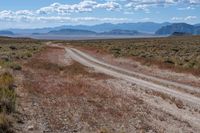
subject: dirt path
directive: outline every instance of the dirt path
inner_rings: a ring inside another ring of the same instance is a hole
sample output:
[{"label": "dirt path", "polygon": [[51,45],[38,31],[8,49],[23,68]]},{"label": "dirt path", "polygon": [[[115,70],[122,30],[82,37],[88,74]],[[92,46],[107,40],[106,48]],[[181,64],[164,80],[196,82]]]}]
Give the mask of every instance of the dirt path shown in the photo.
[{"label": "dirt path", "polygon": [[[179,99],[185,103],[192,107],[200,108],[200,98],[194,96],[183,92],[178,91],[172,88],[170,88],[156,84],[150,81],[146,81],[129,75],[128,74],[124,74],[124,72],[131,74],[133,73],[115,66],[110,65],[100,61],[76,49],[72,49],[66,48],[66,51],[70,54],[73,59],[89,67],[91,67],[99,71],[112,76],[125,80],[129,82],[134,83],[142,87],[167,94],[174,97]],[[156,80],[165,84],[171,84],[174,86],[176,86],[194,91],[199,91],[199,89],[194,87],[181,84],[168,81],[164,80],[159,80],[159,79],[140,74],[136,74],[151,80]],[[189,121],[194,124],[198,127],[200,122],[200,117],[193,116],[192,114],[182,114],[183,116],[182,118],[185,120]],[[167,108],[169,107],[164,107],[164,110],[168,110],[169,113],[174,115],[176,116],[180,116],[180,113],[172,109]]]},{"label": "dirt path", "polygon": [[[122,133],[166,133],[181,132],[185,133],[192,132],[198,132],[200,129],[199,120],[200,116],[199,103],[194,102],[198,97],[169,88],[168,95],[165,95],[166,87],[154,83],[134,76],[107,64],[97,61],[91,57],[91,59],[81,52],[55,45],[48,46],[26,63],[21,73],[18,78],[20,80],[17,91],[19,98],[18,112],[21,114],[21,119],[16,127],[18,132],[27,133],[41,133],[45,132],[52,133]],[[189,100],[180,96],[183,94],[194,99]],[[171,96],[172,91],[177,92]],[[159,90],[164,88],[165,92]],[[174,98],[177,94],[179,98]]]},{"label": "dirt path", "polygon": [[[131,74],[133,73],[121,68],[107,64],[96,59],[78,50],[74,49],[70,49],[66,48],[66,51],[70,54],[73,59],[90,67],[92,67],[100,71],[113,76],[119,78],[138,84],[146,88],[152,89],[154,90],[163,92],[168,94],[179,98],[187,101],[196,105],[200,107],[200,98],[184,93],[173,90],[173,87],[172,89],[158,85],[149,81],[149,82],[127,75],[126,75],[122,72],[125,72]],[[150,79],[158,80],[160,82],[167,84],[172,84],[175,86],[176,86],[188,89],[195,91],[200,91],[200,89],[194,87],[181,84],[168,81],[164,80],[160,80],[156,78],[147,76],[145,75],[139,74],[140,75],[143,77]],[[138,73],[136,74],[138,75]]]},{"label": "dirt path", "polygon": [[161,83],[161,84],[169,86],[169,85],[173,87],[180,88],[185,90],[190,91],[194,93],[200,93],[200,88],[199,88],[192,86],[171,81],[155,77],[151,76],[145,74],[132,71],[128,70],[129,69],[124,69],[110,64],[106,63],[95,58],[90,55],[87,54],[79,50],[73,48],[70,50],[72,50],[78,54],[79,54],[83,57],[84,57],[89,60],[104,66],[105,67],[110,68],[114,70],[118,71],[125,74],[140,78],[141,79],[148,80],[146,81],[150,80],[153,81],[157,83]]}]

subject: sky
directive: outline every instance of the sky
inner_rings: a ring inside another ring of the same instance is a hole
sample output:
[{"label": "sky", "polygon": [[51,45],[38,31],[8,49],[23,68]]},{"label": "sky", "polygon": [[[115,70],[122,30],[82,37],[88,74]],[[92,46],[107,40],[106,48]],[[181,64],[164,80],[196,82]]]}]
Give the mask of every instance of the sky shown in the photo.
[{"label": "sky", "polygon": [[63,25],[77,25],[82,24],[87,25],[91,25],[103,23],[121,23],[144,22],[156,22],[160,23],[165,22],[183,22],[193,24],[200,23],[200,0],[0,0],[0,29],[15,28],[30,28],[51,27]]}]

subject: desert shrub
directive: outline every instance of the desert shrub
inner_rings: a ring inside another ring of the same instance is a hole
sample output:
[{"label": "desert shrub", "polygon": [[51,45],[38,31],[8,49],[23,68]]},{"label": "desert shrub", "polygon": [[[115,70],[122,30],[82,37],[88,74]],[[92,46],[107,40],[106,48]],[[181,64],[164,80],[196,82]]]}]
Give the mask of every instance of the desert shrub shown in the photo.
[{"label": "desert shrub", "polygon": [[116,57],[119,57],[121,54],[121,49],[119,48],[111,48],[110,50],[112,54]]},{"label": "desert shrub", "polygon": [[4,72],[3,74],[0,74],[0,88],[11,88],[9,87],[13,86],[14,82],[14,79],[12,75],[8,72]]},{"label": "desert shrub", "polygon": [[11,121],[11,116],[10,114],[15,111],[15,106],[16,96],[14,88],[13,90],[14,79],[12,75],[8,72],[5,72],[0,74],[0,133],[12,133],[13,131],[11,129],[12,126]]},{"label": "desert shrub", "polygon": [[15,46],[10,46],[9,48],[12,50],[17,50],[17,47]]},{"label": "desert shrub", "polygon": [[3,112],[10,113],[15,111],[15,105],[16,95],[13,89],[5,88],[0,88],[0,112]]},{"label": "desert shrub", "polygon": [[10,60],[8,56],[4,55],[5,56],[1,56],[0,60],[5,61],[9,61]]},{"label": "desert shrub", "polygon": [[175,64],[173,60],[168,58],[169,59],[165,59],[164,62],[164,63],[171,64]]},{"label": "desert shrub", "polygon": [[182,67],[187,68],[193,68],[194,64],[194,63],[189,62],[182,65],[184,66]]},{"label": "desert shrub", "polygon": [[[75,46],[75,45],[83,47],[94,50],[98,50],[98,52],[102,52],[111,53],[113,56],[118,57],[124,56],[125,57],[131,57],[131,56],[135,59],[140,59],[136,61],[140,61],[141,63],[145,60],[150,59],[152,60],[150,64],[151,65],[156,65],[161,68],[171,69],[176,71],[179,72],[190,72],[190,73],[198,75],[197,70],[199,71],[200,69],[200,36],[192,36],[188,37],[177,37],[155,38],[148,38],[128,39],[102,40],[74,41],[66,41],[66,45],[71,45]],[[63,41],[60,43],[64,43]]]},{"label": "desert shrub", "polygon": [[31,52],[26,52],[26,56],[29,58],[33,56],[32,55]]},{"label": "desert shrub", "polygon": [[69,75],[80,75],[81,74],[82,75],[89,74],[89,72],[87,72],[87,70],[83,67],[84,66],[76,62],[75,61],[72,65],[66,66],[64,72]]},{"label": "desert shrub", "polygon": [[10,73],[6,72],[0,75],[0,112],[4,112],[4,111],[8,113],[10,113],[14,111],[15,109],[15,104],[16,96],[15,92],[13,88],[14,81],[13,77]]},{"label": "desert shrub", "polygon": [[12,68],[14,70],[21,70],[22,68],[18,63],[15,63],[11,64],[10,68]]},{"label": "desert shrub", "polygon": [[11,119],[10,121],[11,118],[7,115],[4,113],[0,113],[0,133],[13,133],[13,132],[10,125],[11,125]]},{"label": "desert shrub", "polygon": [[12,61],[6,61],[0,60],[0,66],[6,68],[10,68],[14,70],[21,70],[22,69],[20,65],[19,64]]}]

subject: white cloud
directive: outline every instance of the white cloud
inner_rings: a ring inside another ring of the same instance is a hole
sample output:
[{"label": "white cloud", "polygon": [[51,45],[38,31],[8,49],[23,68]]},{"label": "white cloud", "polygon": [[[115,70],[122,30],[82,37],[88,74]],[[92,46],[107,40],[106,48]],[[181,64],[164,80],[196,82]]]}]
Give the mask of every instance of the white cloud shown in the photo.
[{"label": "white cloud", "polygon": [[188,16],[186,17],[175,17],[171,18],[171,20],[176,21],[190,21],[198,18],[196,17],[198,16]]},{"label": "white cloud", "polygon": [[56,16],[52,16],[50,17],[39,17],[35,20],[38,20],[44,22],[49,22],[49,21],[53,22],[66,23],[66,22],[70,23],[77,22],[77,23],[82,22],[89,22],[93,21],[97,22],[95,21],[102,22],[106,22],[104,21],[109,22],[115,23],[124,22],[131,21],[131,19],[125,18],[107,18],[91,17],[62,17]]},{"label": "white cloud", "polygon": [[43,16],[37,15],[30,11],[23,10],[14,12],[13,11],[5,10],[4,11],[0,11],[0,21],[5,22],[30,22],[30,23],[34,22],[38,23],[42,22],[46,23],[47,22],[67,23],[71,23],[75,22],[77,23],[82,22],[82,23],[86,22],[90,22],[94,21],[99,22],[110,22],[114,23],[123,22],[131,21],[131,19],[126,18],[122,18],[106,17],[102,18],[96,17],[78,17],[60,16],[59,15],[53,16]]},{"label": "white cloud", "polygon": [[193,4],[200,4],[200,0],[186,0],[188,3]]},{"label": "white cloud", "polygon": [[149,8],[151,7],[162,6],[167,6],[175,4],[177,0],[126,0],[129,2],[124,6],[130,9],[137,10],[135,11],[140,10],[144,10],[145,12],[149,12]]},{"label": "white cloud", "polygon": [[[75,23],[84,22],[95,22],[93,21],[100,22],[123,22],[130,21],[130,19],[126,18],[104,17],[105,18],[91,17],[84,17],[85,14],[79,16],[83,16],[81,17],[72,17],[71,13],[72,14],[80,13],[85,12],[90,12],[95,11],[100,9],[106,11],[117,11],[119,10],[124,12],[124,14],[134,14],[136,10],[137,11],[142,10],[148,13],[150,12],[150,8],[152,7],[161,6],[170,6],[174,5],[183,4],[184,2],[184,8],[178,8],[178,10],[190,10],[197,6],[195,5],[200,5],[200,0],[102,0],[98,2],[95,0],[82,0],[81,2],[74,4],[68,4],[54,3],[48,6],[35,10],[22,10],[14,11],[6,10],[0,11],[0,21],[3,22],[35,22],[40,23],[40,21],[43,22],[48,22],[52,21],[56,23],[57,22],[65,23],[72,22],[77,22]],[[175,17],[171,18],[171,20],[176,21],[187,21],[197,19],[197,17],[195,16],[188,16],[186,17]],[[137,18],[134,19],[137,20]],[[145,20],[148,21],[148,19]],[[182,6],[177,6],[180,7]]]},{"label": "white cloud", "polygon": [[177,9],[179,10],[194,10],[195,8],[191,6],[187,6],[189,7],[183,7]]},{"label": "white cloud", "polygon": [[171,20],[175,21],[179,21],[184,19],[181,17],[174,17],[172,18],[171,19]]},{"label": "white cloud", "polygon": [[66,4],[54,3],[46,7],[43,7],[37,10],[20,10],[16,11],[6,10],[0,11],[0,21],[3,22],[41,22],[39,21],[46,22],[52,21],[57,22],[66,22],[64,23],[71,22],[79,22],[77,21],[84,22],[94,21],[105,22],[124,22],[128,20],[127,18],[115,18],[109,17],[105,18],[91,17],[69,17],[69,14],[74,13],[86,12],[90,12],[96,9],[102,9],[106,11],[117,10],[121,8],[119,4],[113,1],[109,1],[102,3],[97,3],[96,1],[92,0],[84,0],[79,3],[70,5]]},{"label": "white cloud", "polygon": [[31,11],[27,10],[18,10],[20,11],[16,11],[15,14],[17,15],[21,15],[28,16],[26,15],[30,16],[35,14]]},{"label": "white cloud", "polygon": [[189,7],[183,8],[178,8],[178,10],[188,10],[193,9],[195,8],[191,6],[196,6],[200,5],[200,0],[124,0],[128,3],[124,5],[126,6],[124,7],[127,7],[131,9],[137,10],[140,9],[138,10],[142,10],[146,11],[150,9],[149,8],[153,7],[162,6],[166,7],[167,6],[172,6],[179,5],[181,6],[186,5]]},{"label": "white cloud", "polygon": [[76,12],[90,12],[94,10],[95,9],[100,9],[113,10],[120,9],[120,4],[115,2],[112,2],[98,3],[96,1],[90,0],[84,0],[77,4],[71,4],[73,5],[66,4],[54,3],[49,6],[41,8],[42,9],[37,10],[37,13],[42,14],[58,13],[59,14],[68,14]]},{"label": "white cloud", "polygon": [[102,4],[98,4],[94,7],[97,8],[103,8],[109,10],[114,10],[122,8],[120,7],[122,6],[118,3],[114,2],[110,1],[112,2],[107,2]]},{"label": "white cloud", "polygon": [[183,19],[187,21],[188,20],[193,20],[198,18],[195,16],[188,16]]}]

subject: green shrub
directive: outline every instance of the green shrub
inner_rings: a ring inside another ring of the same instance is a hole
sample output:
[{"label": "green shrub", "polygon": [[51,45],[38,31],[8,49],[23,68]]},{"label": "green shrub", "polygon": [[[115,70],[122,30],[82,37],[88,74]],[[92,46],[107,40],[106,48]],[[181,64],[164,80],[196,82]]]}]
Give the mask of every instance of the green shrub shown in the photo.
[{"label": "green shrub", "polygon": [[13,88],[14,80],[13,76],[10,73],[6,72],[0,75],[0,112],[6,111],[4,112],[10,113],[14,111],[15,109],[15,104],[16,96],[15,92]]},{"label": "green shrub", "polygon": [[12,68],[14,70],[21,70],[22,68],[19,64],[15,63],[14,63],[9,67]]},{"label": "green shrub", "polygon": [[10,73],[6,72],[0,75],[0,88],[10,88],[14,83],[14,79],[12,75]]},{"label": "green shrub", "polygon": [[170,64],[175,64],[173,60],[169,59],[167,59],[163,62],[165,63]]},{"label": "green shrub", "polygon": [[16,95],[14,90],[13,89],[5,88],[0,88],[0,112],[2,112],[11,113],[15,111],[15,107]]},{"label": "green shrub", "polygon": [[10,121],[11,118],[7,115],[4,113],[0,113],[0,133],[13,133],[12,129],[11,128],[11,119]]}]

